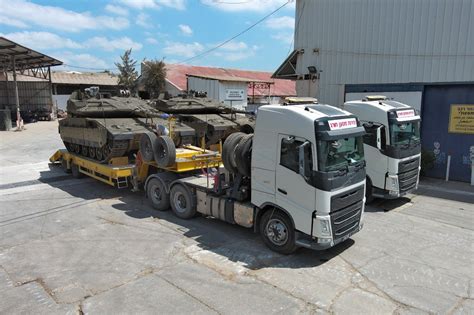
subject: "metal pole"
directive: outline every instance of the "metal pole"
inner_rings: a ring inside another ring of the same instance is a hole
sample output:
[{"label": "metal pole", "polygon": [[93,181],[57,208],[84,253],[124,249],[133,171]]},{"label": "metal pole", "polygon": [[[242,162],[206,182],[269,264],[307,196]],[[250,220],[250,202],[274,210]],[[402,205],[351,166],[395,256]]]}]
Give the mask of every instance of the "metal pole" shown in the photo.
[{"label": "metal pole", "polygon": [[21,117],[20,110],[19,97],[17,80],[16,71],[16,64],[15,55],[12,56],[13,75],[15,91],[15,99],[17,114],[17,131],[21,131],[23,128],[23,122]]},{"label": "metal pole", "polygon": [[450,169],[451,159],[451,155],[448,155],[447,162],[446,174],[445,181],[449,181]]}]

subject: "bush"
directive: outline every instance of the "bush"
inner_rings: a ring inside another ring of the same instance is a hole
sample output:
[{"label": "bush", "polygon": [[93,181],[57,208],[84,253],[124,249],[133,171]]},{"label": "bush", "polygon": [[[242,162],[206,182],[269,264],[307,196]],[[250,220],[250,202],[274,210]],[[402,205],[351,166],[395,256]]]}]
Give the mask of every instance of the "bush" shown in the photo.
[{"label": "bush", "polygon": [[434,168],[436,158],[433,152],[428,150],[422,149],[421,152],[421,170],[420,172],[422,176],[426,175],[426,172]]}]

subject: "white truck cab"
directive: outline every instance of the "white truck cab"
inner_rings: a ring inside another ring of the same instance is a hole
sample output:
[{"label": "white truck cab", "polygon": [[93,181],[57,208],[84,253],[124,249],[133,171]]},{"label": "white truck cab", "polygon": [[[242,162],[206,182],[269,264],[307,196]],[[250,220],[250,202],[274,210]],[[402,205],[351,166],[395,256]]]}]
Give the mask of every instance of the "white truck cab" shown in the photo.
[{"label": "white truck cab", "polygon": [[[361,228],[364,208],[365,176],[365,165],[362,136],[365,132],[355,116],[345,111],[331,106],[312,103],[299,105],[285,106],[263,106],[259,108],[253,142],[251,169],[251,202],[260,212],[269,209],[277,209],[285,213],[291,220],[296,232],[296,244],[315,249],[323,249],[331,247],[347,239]],[[268,223],[282,236],[280,221]],[[278,239],[266,241],[268,246],[275,247]]]},{"label": "white truck cab", "polygon": [[421,119],[414,108],[396,101],[388,99],[384,96],[368,96],[362,100],[346,102],[342,108],[357,116],[363,125],[366,131],[364,138],[364,148],[367,165],[366,169],[367,177],[366,199],[368,203],[375,197],[390,199],[398,198],[416,189],[418,185],[421,155],[420,124]]}]

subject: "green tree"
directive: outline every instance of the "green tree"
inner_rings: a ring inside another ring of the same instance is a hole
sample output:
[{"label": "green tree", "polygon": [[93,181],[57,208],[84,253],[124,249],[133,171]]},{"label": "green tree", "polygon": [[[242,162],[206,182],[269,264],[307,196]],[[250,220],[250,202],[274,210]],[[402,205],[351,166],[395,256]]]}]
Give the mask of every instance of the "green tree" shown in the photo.
[{"label": "green tree", "polygon": [[125,51],[121,57],[121,63],[115,63],[115,66],[119,69],[120,73],[118,77],[118,84],[124,87],[130,91],[131,95],[135,95],[137,83],[138,73],[135,68],[137,61],[132,59],[131,56],[132,49],[130,49]]},{"label": "green tree", "polygon": [[164,60],[154,60],[148,61],[144,60],[142,69],[143,69],[142,75],[146,91],[150,94],[150,98],[157,98],[161,91],[162,93],[165,89],[166,70]]}]

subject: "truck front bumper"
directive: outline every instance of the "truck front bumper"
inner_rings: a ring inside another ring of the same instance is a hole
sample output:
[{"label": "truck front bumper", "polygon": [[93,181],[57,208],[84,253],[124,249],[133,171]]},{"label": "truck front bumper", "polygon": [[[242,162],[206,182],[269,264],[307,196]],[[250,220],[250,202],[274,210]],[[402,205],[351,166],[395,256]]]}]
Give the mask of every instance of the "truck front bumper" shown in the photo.
[{"label": "truck front bumper", "polygon": [[[314,250],[325,250],[335,246],[347,240],[353,235],[358,232],[363,228],[363,223],[361,222],[358,227],[354,230],[347,234],[342,237],[335,239],[331,237],[329,238],[322,238],[312,237],[306,234],[297,231],[296,240],[296,244],[299,246]],[[325,240],[322,242],[320,241]]]}]

